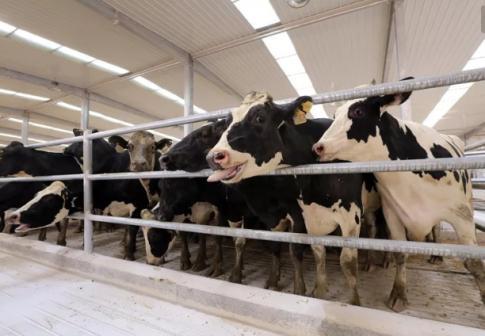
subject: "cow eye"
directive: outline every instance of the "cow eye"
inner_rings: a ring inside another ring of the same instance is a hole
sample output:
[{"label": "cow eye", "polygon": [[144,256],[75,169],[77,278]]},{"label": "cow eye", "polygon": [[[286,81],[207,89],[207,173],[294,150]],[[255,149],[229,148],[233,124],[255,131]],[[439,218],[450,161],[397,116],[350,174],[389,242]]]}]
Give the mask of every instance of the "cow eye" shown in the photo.
[{"label": "cow eye", "polygon": [[260,115],[256,116],[256,119],[255,119],[257,123],[261,124],[264,123],[264,117]]},{"label": "cow eye", "polygon": [[364,111],[360,108],[356,108],[352,110],[351,110],[349,114],[350,118],[362,118],[364,115]]},{"label": "cow eye", "polygon": [[134,147],[135,146],[131,143],[129,143],[128,146],[128,150],[132,151]]}]

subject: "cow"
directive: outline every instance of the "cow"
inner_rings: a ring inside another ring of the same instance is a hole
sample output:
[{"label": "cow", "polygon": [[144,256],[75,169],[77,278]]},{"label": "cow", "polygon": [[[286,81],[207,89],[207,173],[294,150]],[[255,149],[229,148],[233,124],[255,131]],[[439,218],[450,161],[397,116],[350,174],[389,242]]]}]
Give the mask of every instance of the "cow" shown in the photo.
[{"label": "cow", "polygon": [[[444,135],[431,128],[414,122],[401,120],[387,112],[388,107],[401,104],[409,98],[412,92],[401,93],[370,97],[347,102],[336,114],[334,123],[313,147],[321,161],[339,159],[352,161],[395,160],[462,157],[464,152],[464,143],[456,137]],[[447,171],[376,172],[377,187],[381,196],[384,215],[390,231],[391,239],[404,240],[424,241],[427,235],[442,221],[449,222],[454,228],[460,243],[468,245],[478,245],[473,220],[472,194],[470,177],[466,170]],[[405,309],[408,303],[406,291],[406,254],[395,252],[396,270],[394,285],[388,300],[389,306],[398,311]],[[483,302],[485,302],[485,272],[483,262],[477,259],[466,259],[464,263],[477,282]]]},{"label": "cow", "polygon": [[[246,96],[241,106],[231,111],[232,121],[217,143],[208,154],[207,159],[214,171],[209,180],[219,180],[229,184],[234,184],[244,180],[250,181],[252,177],[268,173],[282,166],[303,164],[315,162],[316,158],[311,147],[331,125],[332,119],[307,119],[306,114],[310,111],[312,103],[311,97],[302,96],[287,104],[275,104],[269,94],[260,92],[252,92]],[[303,227],[312,235],[327,235],[339,227],[344,237],[359,237],[361,220],[369,200],[365,185],[366,176],[359,174],[334,174],[332,175],[314,175],[291,177],[292,200],[286,211],[293,227],[293,231],[304,232]],[[340,264],[352,293],[351,303],[359,306],[360,302],[357,285],[357,276],[358,262],[356,249],[342,248]],[[313,294],[317,297],[323,297],[327,289],[325,270],[325,248],[320,245],[312,245],[316,266],[316,280]],[[301,270],[301,255],[297,255],[295,268]]]},{"label": "cow", "polygon": [[[257,224],[257,221],[247,208],[242,196],[233,189],[229,189],[222,184],[210,184],[203,178],[196,179],[181,179],[160,181],[165,199],[161,202],[162,206],[155,211],[159,220],[162,216],[167,220],[167,215],[177,209],[174,213],[187,212],[192,214],[190,220],[196,223],[201,223],[200,219],[193,218],[195,213],[200,213],[200,206],[198,211],[194,211],[194,206],[206,202],[206,209],[210,209],[209,204],[213,204],[221,216],[219,225],[226,225],[227,221],[231,227],[252,227]],[[205,158],[209,149],[216,143],[226,126],[226,121],[222,120],[202,126],[186,136],[169,150],[160,160],[161,166],[168,170],[184,170],[192,173],[209,167]],[[235,238],[236,261],[229,277],[229,281],[241,283],[242,279],[242,253],[246,242],[244,238]],[[181,260],[182,264],[188,262],[188,252],[186,242],[184,241]],[[219,268],[215,258],[213,269]],[[158,255],[161,255],[163,250],[159,249]],[[169,214],[168,219],[174,216]],[[217,256],[220,251],[215,251]],[[185,239],[184,233],[181,238]],[[174,193],[178,196],[173,197]],[[190,207],[190,211],[186,209]]]},{"label": "cow", "polygon": [[[51,175],[74,174],[82,172],[79,160],[71,156],[60,153],[53,153],[25,147],[21,142],[14,141],[1,151],[0,166],[0,176],[34,176]],[[3,211],[9,208],[18,208],[34,197],[34,195],[48,184],[37,182],[23,182],[19,184],[8,183],[2,187],[2,201],[0,205]],[[59,245],[65,245],[65,237],[67,221],[63,221],[60,229],[60,233],[57,241]],[[39,240],[45,240],[45,230],[42,230],[39,234]],[[82,193],[82,186],[79,188],[72,188],[75,193]],[[65,181],[69,185],[74,185],[76,181]]]}]

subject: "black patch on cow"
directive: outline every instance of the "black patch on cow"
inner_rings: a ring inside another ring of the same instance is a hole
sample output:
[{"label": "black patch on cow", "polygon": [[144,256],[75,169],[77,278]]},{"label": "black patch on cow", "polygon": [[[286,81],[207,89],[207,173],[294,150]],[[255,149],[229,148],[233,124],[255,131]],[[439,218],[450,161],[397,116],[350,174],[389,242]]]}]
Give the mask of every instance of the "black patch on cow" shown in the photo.
[{"label": "black patch on cow", "polygon": [[360,218],[356,213],[355,218],[355,222],[358,224],[360,224]]},{"label": "black patch on cow", "polygon": [[147,233],[148,241],[150,245],[150,251],[155,257],[160,258],[165,254],[168,248],[169,244],[173,237],[173,232],[164,229],[154,228],[149,228]]},{"label": "black patch on cow", "polygon": [[457,155],[455,156],[461,157],[463,154],[457,147],[453,142],[449,141],[447,141],[447,142],[455,153]]},{"label": "black patch on cow", "polygon": [[455,177],[456,182],[460,182],[460,176],[458,172],[457,171],[453,171],[454,179]]},{"label": "black patch on cow", "polygon": [[376,189],[377,181],[375,175],[370,173],[371,174],[363,174],[364,180],[364,185],[367,192],[371,192],[373,191],[377,192],[377,187]]},{"label": "black patch on cow", "polygon": [[369,137],[371,136],[375,137],[377,134],[377,129],[379,122],[379,106],[376,102],[372,102],[368,100],[363,101],[359,101],[355,103],[350,106],[348,112],[348,116],[352,121],[351,127],[347,132],[347,136],[349,139],[353,139],[358,142],[363,141],[364,143],[367,142]]},{"label": "black patch on cow", "polygon": [[29,208],[20,214],[20,223],[28,224],[32,227],[40,227],[45,226],[53,222],[56,216],[61,209],[65,207],[65,200],[62,196],[55,194],[48,194],[42,197],[41,197],[39,201],[35,203]]}]

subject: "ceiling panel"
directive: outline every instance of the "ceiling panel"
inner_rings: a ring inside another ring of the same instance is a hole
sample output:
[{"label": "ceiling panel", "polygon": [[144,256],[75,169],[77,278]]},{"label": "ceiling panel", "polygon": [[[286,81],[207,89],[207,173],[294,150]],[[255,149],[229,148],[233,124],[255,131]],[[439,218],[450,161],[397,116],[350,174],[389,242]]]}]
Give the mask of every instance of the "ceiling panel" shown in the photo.
[{"label": "ceiling panel", "polygon": [[271,0],[271,3],[281,20],[281,22],[285,23],[323,12],[338,8],[347,4],[355,2],[359,2],[359,0],[327,0],[323,1],[319,0],[311,0],[306,6],[299,8],[293,8],[287,4],[287,1],[275,0]]}]

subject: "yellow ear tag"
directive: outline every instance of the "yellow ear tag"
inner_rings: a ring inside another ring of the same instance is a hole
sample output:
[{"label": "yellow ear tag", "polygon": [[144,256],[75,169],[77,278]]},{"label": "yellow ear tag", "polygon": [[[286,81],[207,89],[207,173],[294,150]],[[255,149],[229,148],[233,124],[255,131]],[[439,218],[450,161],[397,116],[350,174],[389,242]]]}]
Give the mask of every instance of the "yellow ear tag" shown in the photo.
[{"label": "yellow ear tag", "polygon": [[307,121],[306,116],[307,113],[311,110],[312,106],[313,105],[311,101],[307,101],[302,104],[297,109],[294,114],[293,119],[295,125],[299,125],[304,123]]}]

